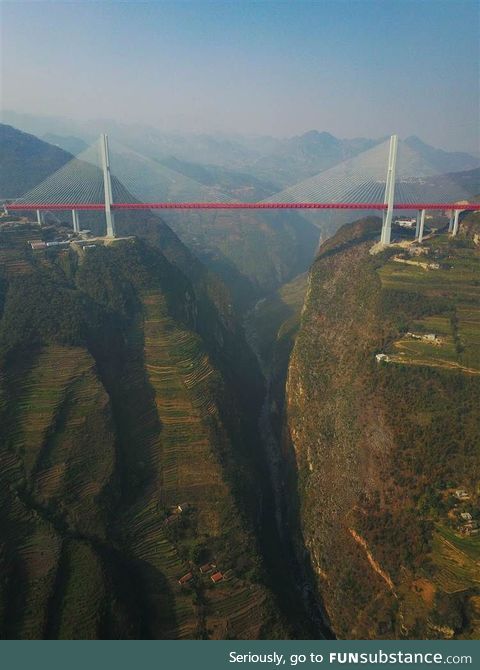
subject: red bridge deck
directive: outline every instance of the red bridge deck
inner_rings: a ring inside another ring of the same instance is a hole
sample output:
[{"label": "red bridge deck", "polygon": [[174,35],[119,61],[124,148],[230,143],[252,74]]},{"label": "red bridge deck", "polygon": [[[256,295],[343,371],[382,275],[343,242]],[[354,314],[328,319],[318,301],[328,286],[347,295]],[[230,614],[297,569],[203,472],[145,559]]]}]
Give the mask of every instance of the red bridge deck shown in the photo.
[{"label": "red bridge deck", "polygon": [[[129,202],[125,203],[112,203],[111,210],[186,209],[196,209],[267,209],[327,209],[350,210],[387,210],[387,205],[383,203],[316,203],[295,202],[291,203],[277,202],[266,202],[244,203],[228,202],[224,203],[212,202],[156,202],[148,203]],[[105,206],[101,203],[64,203],[34,204],[13,203],[6,205],[8,210],[16,211],[39,210],[104,210]],[[395,210],[480,210],[480,203],[397,203],[393,206]]]}]

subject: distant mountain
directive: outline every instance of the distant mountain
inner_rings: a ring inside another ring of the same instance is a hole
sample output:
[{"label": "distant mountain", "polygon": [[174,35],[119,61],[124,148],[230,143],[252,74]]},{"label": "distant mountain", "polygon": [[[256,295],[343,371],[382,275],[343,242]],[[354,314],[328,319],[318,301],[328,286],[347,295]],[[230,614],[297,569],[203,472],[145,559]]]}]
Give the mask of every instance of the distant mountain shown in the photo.
[{"label": "distant mountain", "polygon": [[[207,185],[198,180],[175,169],[172,169],[159,161],[112,138],[109,143],[111,171],[142,202],[168,201],[186,202],[191,201],[201,202],[230,200],[229,196],[222,193],[215,182]],[[93,163],[97,162],[96,149],[94,147],[78,156]]]},{"label": "distant mountain", "polygon": [[416,136],[410,136],[404,140],[404,143],[423,156],[426,160],[437,168],[439,172],[455,172],[467,170],[479,167],[480,160],[470,154],[463,152],[448,152],[441,149],[437,149],[425,143]]},{"label": "distant mountain", "polygon": [[474,169],[458,172],[450,173],[445,176],[454,181],[472,196],[474,196],[480,192],[480,168],[478,167]]},{"label": "distant mountain", "polygon": [[[369,139],[365,138],[339,139],[329,133],[312,130],[301,135],[281,141],[269,155],[261,157],[245,170],[260,178],[273,180],[284,186],[289,186],[335,166],[383,143],[388,138]],[[412,136],[403,141],[404,152],[406,156],[406,150],[411,149],[409,161],[416,155],[416,163],[425,167],[427,164],[429,173],[446,173],[472,169],[479,166],[480,160],[469,154],[462,152],[449,152],[435,148],[425,143],[417,137]]]},{"label": "distant mountain", "polygon": [[51,134],[65,136],[74,135],[86,139],[82,130],[85,124],[71,119],[53,116],[48,116],[19,112],[12,110],[0,110],[0,116],[1,122],[15,127],[25,132],[41,137],[47,134]]},{"label": "distant mountain", "polygon": [[181,160],[173,156],[171,156],[161,161],[163,165],[199,182],[207,186],[216,187],[236,200],[247,201],[257,201],[265,198],[277,191],[277,186],[270,181],[260,180],[248,173],[229,169],[216,165],[208,165]]},{"label": "distant mountain", "polygon": [[[382,202],[385,189],[386,166],[389,147],[388,139],[372,148],[286,188],[270,196],[268,200],[278,202],[318,201],[322,202],[344,202],[361,200],[369,202]],[[451,202],[470,197],[480,189],[478,168],[470,171],[439,174],[439,168],[426,157],[423,152],[413,148],[401,139],[398,144],[395,198],[397,202]]]},{"label": "distant mountain", "polygon": [[45,141],[59,147],[72,154],[76,155],[85,150],[88,146],[87,142],[75,136],[65,136],[52,133],[47,133],[41,138]]},{"label": "distant mountain", "polygon": [[0,124],[0,197],[7,198],[12,198],[20,196],[72,159],[72,155],[60,148],[47,143],[32,135],[20,131],[8,125]]},{"label": "distant mountain", "polygon": [[[228,134],[169,132],[146,125],[120,123],[112,119],[96,119],[85,121],[20,113],[10,110],[2,110],[1,115],[3,122],[43,138],[73,153],[77,153],[79,142],[92,143],[102,131],[143,155],[161,162],[174,158],[182,162],[221,167],[246,174],[276,186],[278,190],[316,174],[381,143],[386,137],[341,139],[327,132],[313,130],[288,138],[276,138],[268,136],[245,136],[238,134]],[[404,143],[416,151],[440,173],[463,171],[479,167],[480,157],[463,152],[450,152],[432,147],[416,136],[409,136]]]},{"label": "distant mountain", "polygon": [[314,130],[282,141],[272,153],[257,160],[250,167],[250,171],[260,178],[276,180],[280,185],[288,185],[314,175],[358,154],[373,147],[385,139],[374,140],[362,138],[346,139],[338,139],[329,133]]},{"label": "distant mountain", "polygon": [[[120,123],[112,119],[93,119],[86,121],[81,121],[60,117],[39,116],[31,114],[19,113],[12,110],[1,110],[1,121],[41,137],[48,134],[67,137],[73,136],[90,144],[97,139],[100,133],[106,132],[113,138],[150,158],[161,160],[173,155],[182,160],[233,167],[239,167],[253,161],[261,155],[261,151],[255,149],[253,143],[246,140],[241,141],[236,137],[208,134],[167,132],[147,125]],[[271,141],[266,145],[271,148]]]}]

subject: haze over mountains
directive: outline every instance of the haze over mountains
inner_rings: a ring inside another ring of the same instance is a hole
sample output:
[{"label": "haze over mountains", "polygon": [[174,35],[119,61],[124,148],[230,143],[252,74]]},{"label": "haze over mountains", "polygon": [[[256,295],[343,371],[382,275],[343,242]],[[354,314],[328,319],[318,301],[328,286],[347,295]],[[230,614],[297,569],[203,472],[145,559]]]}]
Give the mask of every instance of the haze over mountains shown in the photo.
[{"label": "haze over mountains", "polygon": [[[143,201],[220,201],[297,200],[297,193],[310,193],[307,199],[321,199],[321,184],[329,182],[344,165],[347,171],[373,162],[376,178],[383,179],[388,147],[387,139],[339,139],[326,132],[311,131],[295,137],[282,139],[269,137],[248,138],[185,134],[180,136],[145,127],[121,124],[106,120],[83,123],[61,119],[6,112],[2,115],[28,132],[34,131],[47,142],[43,161],[49,161],[53,172],[75,154],[81,159],[98,164],[96,149],[87,147],[106,129],[109,133],[112,171],[136,198]],[[349,219],[347,215],[318,212],[311,213],[283,212],[276,213],[223,211],[188,213],[165,211],[162,216],[188,246],[230,286],[235,300],[243,305],[303,271],[312,259],[320,236],[326,237]],[[440,191],[457,198],[473,195],[478,181],[472,169],[478,168],[478,159],[462,152],[447,152],[431,147],[414,136],[402,142],[399,163],[407,174],[428,176],[428,184],[421,188],[434,195]],[[3,125],[2,130],[6,153],[2,164],[9,166],[2,182],[6,196],[20,195],[47,176],[49,169],[42,169],[40,160],[15,170],[16,159],[23,166],[22,154],[8,147],[13,130]],[[38,138],[32,138],[32,151],[38,151]],[[19,151],[27,136],[19,134]]]},{"label": "haze over mountains", "polygon": [[[75,155],[97,139],[100,132],[108,132],[111,137],[145,156],[163,163],[181,173],[194,178],[201,182],[215,180],[219,184],[224,173],[218,171],[219,167],[224,168],[231,177],[245,182],[246,175],[261,180],[263,187],[278,190],[331,167],[385,141],[386,137],[340,139],[324,131],[313,130],[291,138],[279,138],[264,136],[250,137],[239,134],[231,136],[163,132],[153,127],[130,124],[122,124],[106,119],[83,122],[53,117],[42,117],[5,110],[1,115],[3,122],[53,143]],[[476,168],[480,162],[479,158],[464,152],[450,152],[430,146],[417,137],[412,136],[405,139],[405,144],[411,148],[440,173],[454,172]]]},{"label": "haze over mountains", "polygon": [[[73,234],[70,211],[48,214],[42,226],[30,217],[0,215],[0,529],[6,545],[0,556],[0,636],[26,638],[196,638],[401,637],[468,638],[478,636],[480,594],[474,576],[480,541],[464,534],[478,526],[460,526],[455,513],[472,514],[478,498],[479,364],[479,213],[462,218],[458,240],[442,234],[427,240],[420,251],[435,271],[426,270],[404,250],[398,264],[389,250],[374,257],[369,252],[381,225],[376,216],[340,227],[348,212],[321,217],[288,212],[210,211],[155,214],[147,210],[116,212],[118,240],[104,240],[104,214],[80,211],[82,236]],[[317,130],[286,140],[182,136],[177,139],[136,127],[111,128],[111,163],[125,199],[260,200],[321,183],[340,170],[366,166],[382,179],[386,139],[341,140]],[[42,120],[41,138],[8,125],[0,125],[0,195],[19,197],[58,169],[67,170],[73,155],[102,181],[90,143],[96,132]],[[480,169],[472,155],[435,150],[414,137],[401,142],[399,175],[422,174],[422,188],[446,192],[453,185],[469,194],[478,193]],[[396,364],[376,364],[377,351],[387,351]],[[465,487],[469,502],[455,503],[455,488]],[[435,345],[423,342],[423,335],[435,330]]]},{"label": "haze over mountains", "polygon": [[[231,649],[258,651],[257,639],[281,653],[284,640],[320,640],[316,647],[340,649],[335,661],[348,663],[339,644],[325,645],[322,640],[371,640],[374,655],[356,660],[383,665],[384,639],[410,645],[410,640],[480,640],[480,135],[478,57],[479,4],[473,0],[321,0],[56,2],[40,1],[2,3],[0,145],[0,639],[164,640],[226,640]],[[309,664],[308,651],[299,644],[283,665]],[[474,663],[464,652],[444,662]],[[253,664],[251,653],[229,659]],[[395,659],[407,665],[419,661],[402,654]]]},{"label": "haze over mountains", "polygon": [[[319,231],[312,223],[294,213],[279,215],[272,213],[253,215],[245,212],[235,216],[230,212],[192,213],[187,217],[171,212],[165,212],[164,218],[187,244],[208,266],[216,271],[230,287],[235,301],[245,306],[253,299],[304,270],[312,259],[318,243]],[[117,161],[118,170],[128,187],[132,186],[136,197],[172,200],[197,198],[205,200],[218,199],[218,187],[204,185],[112,140],[112,161]],[[0,126],[0,137],[4,138],[2,189],[12,197],[25,191],[18,184],[34,185],[43,179],[46,171],[37,172],[37,161],[29,161],[20,148],[31,143],[33,155],[43,147],[42,161],[51,164],[51,173],[72,159],[71,155],[34,137],[7,126]],[[82,226],[95,229],[97,217],[81,213]],[[130,219],[132,223],[143,221],[146,216],[132,212]],[[87,151],[87,160],[94,160]],[[21,173],[23,182],[18,178]]]}]

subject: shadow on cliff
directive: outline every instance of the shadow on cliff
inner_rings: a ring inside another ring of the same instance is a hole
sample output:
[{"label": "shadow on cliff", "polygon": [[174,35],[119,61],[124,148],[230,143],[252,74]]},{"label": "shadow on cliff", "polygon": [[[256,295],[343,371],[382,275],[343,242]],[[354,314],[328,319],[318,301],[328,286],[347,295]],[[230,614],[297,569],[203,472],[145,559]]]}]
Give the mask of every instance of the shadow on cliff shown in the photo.
[{"label": "shadow on cliff", "polygon": [[[134,538],[130,531],[138,510],[148,508],[153,496],[158,503],[152,508],[155,518],[150,521],[159,525],[158,505],[162,503],[162,492],[158,481],[159,473],[152,472],[152,468],[148,466],[155,457],[155,451],[159,448],[162,425],[157,409],[155,391],[148,378],[144,350],[144,336],[141,326],[141,315],[138,311],[136,316],[125,330],[110,328],[107,337],[97,344],[94,353],[100,377],[110,399],[116,434],[116,467],[115,474],[116,502],[109,511],[112,522],[109,532],[112,542],[117,549],[108,548],[104,553],[104,560],[110,561],[114,593],[123,593],[124,600],[138,612],[138,635],[145,639],[165,639],[174,638],[177,625],[174,596],[166,578],[151,562],[136,555],[136,545],[142,538],[141,522],[138,536]],[[106,637],[111,635],[112,622],[106,619],[104,623]]]},{"label": "shadow on cliff", "polygon": [[301,583],[303,601],[306,608],[324,639],[335,639],[335,635],[332,630],[330,621],[320,592],[317,585],[318,580],[314,570],[310,552],[306,545],[301,526],[301,505],[299,495],[299,476],[293,443],[287,426],[285,425],[282,439],[283,473],[282,490],[283,517],[286,521],[286,540],[291,546],[291,550],[295,563],[292,567],[297,569]]}]

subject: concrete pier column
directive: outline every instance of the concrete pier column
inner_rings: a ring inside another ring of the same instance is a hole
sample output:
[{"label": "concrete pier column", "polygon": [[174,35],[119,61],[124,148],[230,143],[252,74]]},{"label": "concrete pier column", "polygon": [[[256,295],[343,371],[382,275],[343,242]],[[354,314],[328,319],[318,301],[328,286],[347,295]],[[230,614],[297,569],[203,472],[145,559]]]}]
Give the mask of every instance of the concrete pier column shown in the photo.
[{"label": "concrete pier column", "polygon": [[72,209],[73,230],[75,233],[79,233],[80,231],[79,215],[78,210]]},{"label": "concrete pier column", "polygon": [[418,240],[419,243],[422,243],[424,234],[424,229],[426,210],[424,209],[422,210],[421,210],[419,231]]},{"label": "concrete pier column", "polygon": [[453,209],[450,213],[449,224],[448,228],[448,232],[451,233],[453,231],[454,219],[454,212]]},{"label": "concrete pier column", "polygon": [[43,216],[42,212],[38,209],[36,211],[37,219],[37,223],[40,225],[44,224],[43,223]]},{"label": "concrete pier column", "polygon": [[455,210],[454,213],[454,218],[452,232],[452,236],[456,236],[458,232],[459,222],[459,215],[461,210]]},{"label": "concrete pier column", "polygon": [[418,240],[420,232],[421,211],[422,210],[418,210],[417,212],[416,219],[415,238],[415,240]]}]

